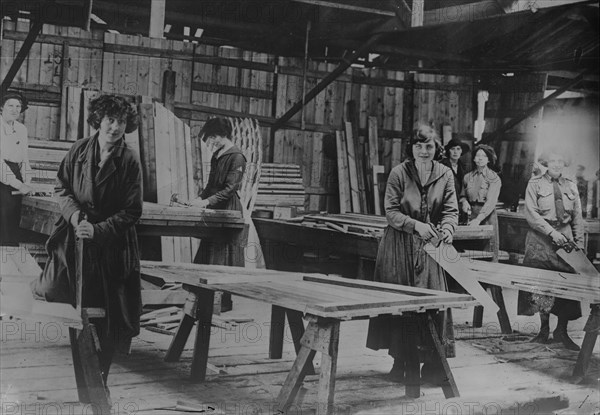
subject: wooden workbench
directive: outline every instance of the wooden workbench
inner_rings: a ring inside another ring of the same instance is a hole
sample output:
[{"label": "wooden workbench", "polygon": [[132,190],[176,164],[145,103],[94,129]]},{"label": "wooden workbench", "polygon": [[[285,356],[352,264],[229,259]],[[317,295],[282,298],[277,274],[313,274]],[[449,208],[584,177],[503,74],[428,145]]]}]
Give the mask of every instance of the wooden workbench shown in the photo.
[{"label": "wooden workbench", "polygon": [[[282,266],[290,270],[289,266],[298,265],[292,263],[300,260],[302,256],[299,251],[310,251],[316,253],[318,257],[326,257],[331,254],[338,254],[347,255],[357,259],[375,260],[381,236],[383,231],[387,225],[386,218],[382,216],[351,214],[339,215],[324,215],[329,221],[339,219],[339,226],[347,225],[353,221],[347,219],[351,216],[359,223],[369,223],[370,227],[380,232],[361,233],[353,232],[351,226],[349,231],[343,232],[327,227],[316,227],[290,221],[258,218],[252,218],[261,242],[268,268],[277,269]],[[473,243],[478,244],[480,250],[488,252],[491,259],[495,260],[498,256],[498,248],[495,244],[493,228],[488,226],[458,226],[454,236],[455,246],[467,245],[472,249]],[[281,260],[287,263],[280,263]]]},{"label": "wooden workbench", "polygon": [[496,264],[480,261],[471,261],[467,263],[467,267],[472,270],[480,282],[511,289],[517,289],[543,295],[568,299],[576,301],[590,303],[590,313],[584,329],[586,333],[573,372],[574,379],[578,382],[585,377],[591,357],[600,329],[600,280],[597,275],[591,276],[539,269],[507,264]]},{"label": "wooden workbench", "polygon": [[[224,210],[195,210],[191,208],[166,206],[148,202],[144,202],[142,215],[136,226],[139,235],[158,236],[178,236],[204,238],[234,238],[245,229],[244,220],[240,212]],[[32,197],[28,196],[23,198],[20,227],[46,235],[50,234],[56,221],[59,217],[60,212],[57,200],[51,197]]]},{"label": "wooden workbench", "polygon": [[[500,249],[509,252],[518,253],[523,254],[525,249],[525,239],[527,232],[530,228],[523,213],[519,212],[512,212],[504,210],[497,210],[499,225]],[[587,241],[593,240],[600,241],[600,221],[597,219],[588,219],[584,221],[584,228]]]},{"label": "wooden workbench", "polygon": [[[293,273],[269,270],[253,270],[242,268],[192,264],[167,264],[156,262],[142,261],[142,274],[149,275],[173,282],[181,282],[192,295],[184,310],[185,314],[165,360],[177,360],[194,323],[198,320],[198,326],[192,364],[192,378],[201,381],[205,379],[209,348],[214,294],[218,291],[240,296],[267,303],[272,305],[271,339],[270,344],[271,349],[280,347],[283,337],[283,321],[285,313],[303,314],[309,324],[297,343],[297,357],[277,398],[279,410],[285,411],[293,402],[307,373],[311,371],[311,364],[317,350],[322,356],[318,392],[317,414],[331,414],[333,408],[340,322],[347,320],[365,319],[383,315],[397,315],[405,313],[415,313],[431,334],[447,378],[442,388],[446,397],[453,397],[459,394],[436,331],[433,317],[437,311],[452,307],[465,307],[474,305],[472,296],[397,285],[353,280],[316,274]],[[418,354],[416,343],[408,374],[406,395],[415,399],[420,396],[420,379]],[[276,354],[281,350],[270,350],[270,355]]]}]

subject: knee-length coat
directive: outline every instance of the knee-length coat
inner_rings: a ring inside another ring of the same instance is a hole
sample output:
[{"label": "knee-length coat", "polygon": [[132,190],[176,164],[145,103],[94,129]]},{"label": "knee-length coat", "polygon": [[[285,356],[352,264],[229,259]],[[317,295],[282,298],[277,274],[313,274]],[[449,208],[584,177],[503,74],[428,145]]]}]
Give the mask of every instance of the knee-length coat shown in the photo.
[{"label": "knee-length coat", "polygon": [[34,294],[44,297],[47,301],[75,303],[75,234],[70,222],[71,216],[78,210],[84,212],[94,229],[93,239],[84,241],[83,293],[82,298],[83,306],[104,307],[107,313],[106,326],[108,331],[121,336],[124,341],[139,333],[139,318],[141,311],[140,272],[140,258],[135,224],[141,216],[143,203],[141,166],[137,155],[125,143],[123,138],[115,144],[112,151],[100,168],[98,164],[100,152],[97,135],[76,142],[66,155],[59,168],[55,195],[58,199],[61,214],[46,244],[49,260],[40,278],[32,286]]},{"label": "knee-length coat", "polygon": [[[454,232],[458,222],[458,205],[452,170],[438,162],[433,162],[433,168],[429,179],[425,184],[421,184],[414,160],[408,160],[392,169],[388,179],[385,198],[385,208],[388,225],[380,242],[376,262],[374,280],[384,282],[447,291],[447,285],[444,271],[423,249],[424,243],[415,232],[415,221],[431,223]],[[402,347],[394,339],[407,337],[399,333],[401,323],[398,319],[382,318],[372,319],[370,323],[367,346],[374,349],[388,348],[393,356],[402,352]],[[439,330],[451,329],[451,322],[440,324]],[[451,336],[442,336],[442,340],[448,345]]]}]

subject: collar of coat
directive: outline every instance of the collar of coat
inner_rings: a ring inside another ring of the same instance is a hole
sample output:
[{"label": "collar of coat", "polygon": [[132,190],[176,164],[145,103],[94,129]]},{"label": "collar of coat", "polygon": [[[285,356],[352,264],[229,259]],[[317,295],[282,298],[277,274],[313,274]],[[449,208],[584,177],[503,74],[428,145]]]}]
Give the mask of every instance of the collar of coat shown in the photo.
[{"label": "collar of coat", "polygon": [[110,154],[102,166],[96,172],[95,177],[93,171],[96,158],[96,151],[99,151],[98,138],[98,132],[96,134],[88,138],[79,156],[78,161],[85,165],[84,169],[89,178],[94,177],[95,179],[96,186],[98,186],[105,182],[110,176],[116,172],[117,168],[114,160],[121,157],[127,147],[123,137],[112,146],[113,148]]},{"label": "collar of coat", "polygon": [[219,154],[215,157],[218,159],[226,155],[239,153],[243,155],[242,151],[234,144],[233,146],[228,149],[224,152]]},{"label": "collar of coat", "polygon": [[[545,172],[542,177],[546,179],[547,181],[551,183],[553,182],[553,178],[550,176],[548,172]],[[560,185],[564,185],[566,180],[566,179],[562,174],[557,180]]]},{"label": "collar of coat", "polygon": [[420,183],[419,175],[416,166],[415,160],[409,160],[405,165],[406,170],[409,177],[422,187],[426,187],[430,185],[438,180],[446,174],[450,169],[449,167],[443,165],[437,161],[433,161],[433,165],[432,172],[426,184],[424,185]]}]

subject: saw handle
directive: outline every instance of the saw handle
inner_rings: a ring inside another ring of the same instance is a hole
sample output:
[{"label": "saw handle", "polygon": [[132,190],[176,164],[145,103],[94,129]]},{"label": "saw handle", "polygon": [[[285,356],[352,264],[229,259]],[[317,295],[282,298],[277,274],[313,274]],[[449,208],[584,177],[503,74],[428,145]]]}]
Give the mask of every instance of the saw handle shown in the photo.
[{"label": "saw handle", "polygon": [[575,242],[570,239],[563,233],[562,235],[567,239],[567,243],[560,245],[553,244],[558,248],[556,249],[563,249],[568,253],[579,250],[579,248],[575,243]]}]

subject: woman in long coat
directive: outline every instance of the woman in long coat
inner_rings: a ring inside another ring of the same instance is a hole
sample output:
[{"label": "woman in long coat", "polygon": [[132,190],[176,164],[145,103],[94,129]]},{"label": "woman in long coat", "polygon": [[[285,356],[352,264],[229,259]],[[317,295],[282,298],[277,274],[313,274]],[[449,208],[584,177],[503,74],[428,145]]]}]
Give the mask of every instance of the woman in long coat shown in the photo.
[{"label": "woman in long coat", "polygon": [[127,345],[132,337],[139,333],[139,318],[141,311],[140,272],[140,259],[135,225],[142,213],[142,178],[140,162],[133,150],[125,144],[124,134],[137,128],[137,114],[134,108],[122,97],[104,95],[90,102],[88,123],[98,131],[95,135],[77,141],[67,153],[59,168],[55,193],[59,203],[61,216],[46,244],[49,260],[40,279],[33,284],[33,293],[52,302],[75,303],[75,250],[76,238],[84,239],[82,306],[87,307],[103,307],[106,311],[106,318],[92,321],[96,326],[102,351],[98,354],[105,383],[115,350],[120,344]]},{"label": "woman in long coat", "polygon": [[[525,217],[530,227],[526,237],[523,266],[572,273],[573,269],[557,255],[556,249],[571,240],[583,250],[584,242],[584,229],[581,205],[576,183],[563,176],[564,167],[568,165],[568,161],[561,150],[554,148],[542,153],[538,161],[548,169],[544,174],[532,178],[527,185],[525,200]],[[568,321],[582,317],[580,303],[576,301],[519,291],[518,315],[532,315],[539,311],[541,323],[540,331],[531,341],[547,344],[549,337],[549,313],[555,314],[559,319],[553,334],[553,341],[562,343],[567,349],[576,351],[580,349],[567,334]]]},{"label": "woman in long coat", "polygon": [[[453,175],[451,169],[433,160],[438,146],[437,135],[431,127],[421,126],[414,133],[410,143],[413,157],[392,169],[388,179],[385,197],[385,208],[388,225],[385,230],[378,250],[374,277],[375,281],[447,291],[447,284],[444,271],[424,250],[424,245],[436,235],[429,224],[442,228],[443,241],[451,244],[458,218],[458,210]],[[404,340],[416,338],[412,334],[421,330],[410,316],[378,317],[370,321],[367,346],[373,349],[388,349],[389,353],[394,359],[394,365],[391,372],[392,378],[397,381],[404,381],[408,345]],[[452,322],[450,312],[438,314],[437,325],[441,340],[447,351],[447,357],[454,357]],[[441,379],[442,368],[426,361],[428,368],[423,367],[422,378]],[[423,332],[417,337],[424,337]]]}]

